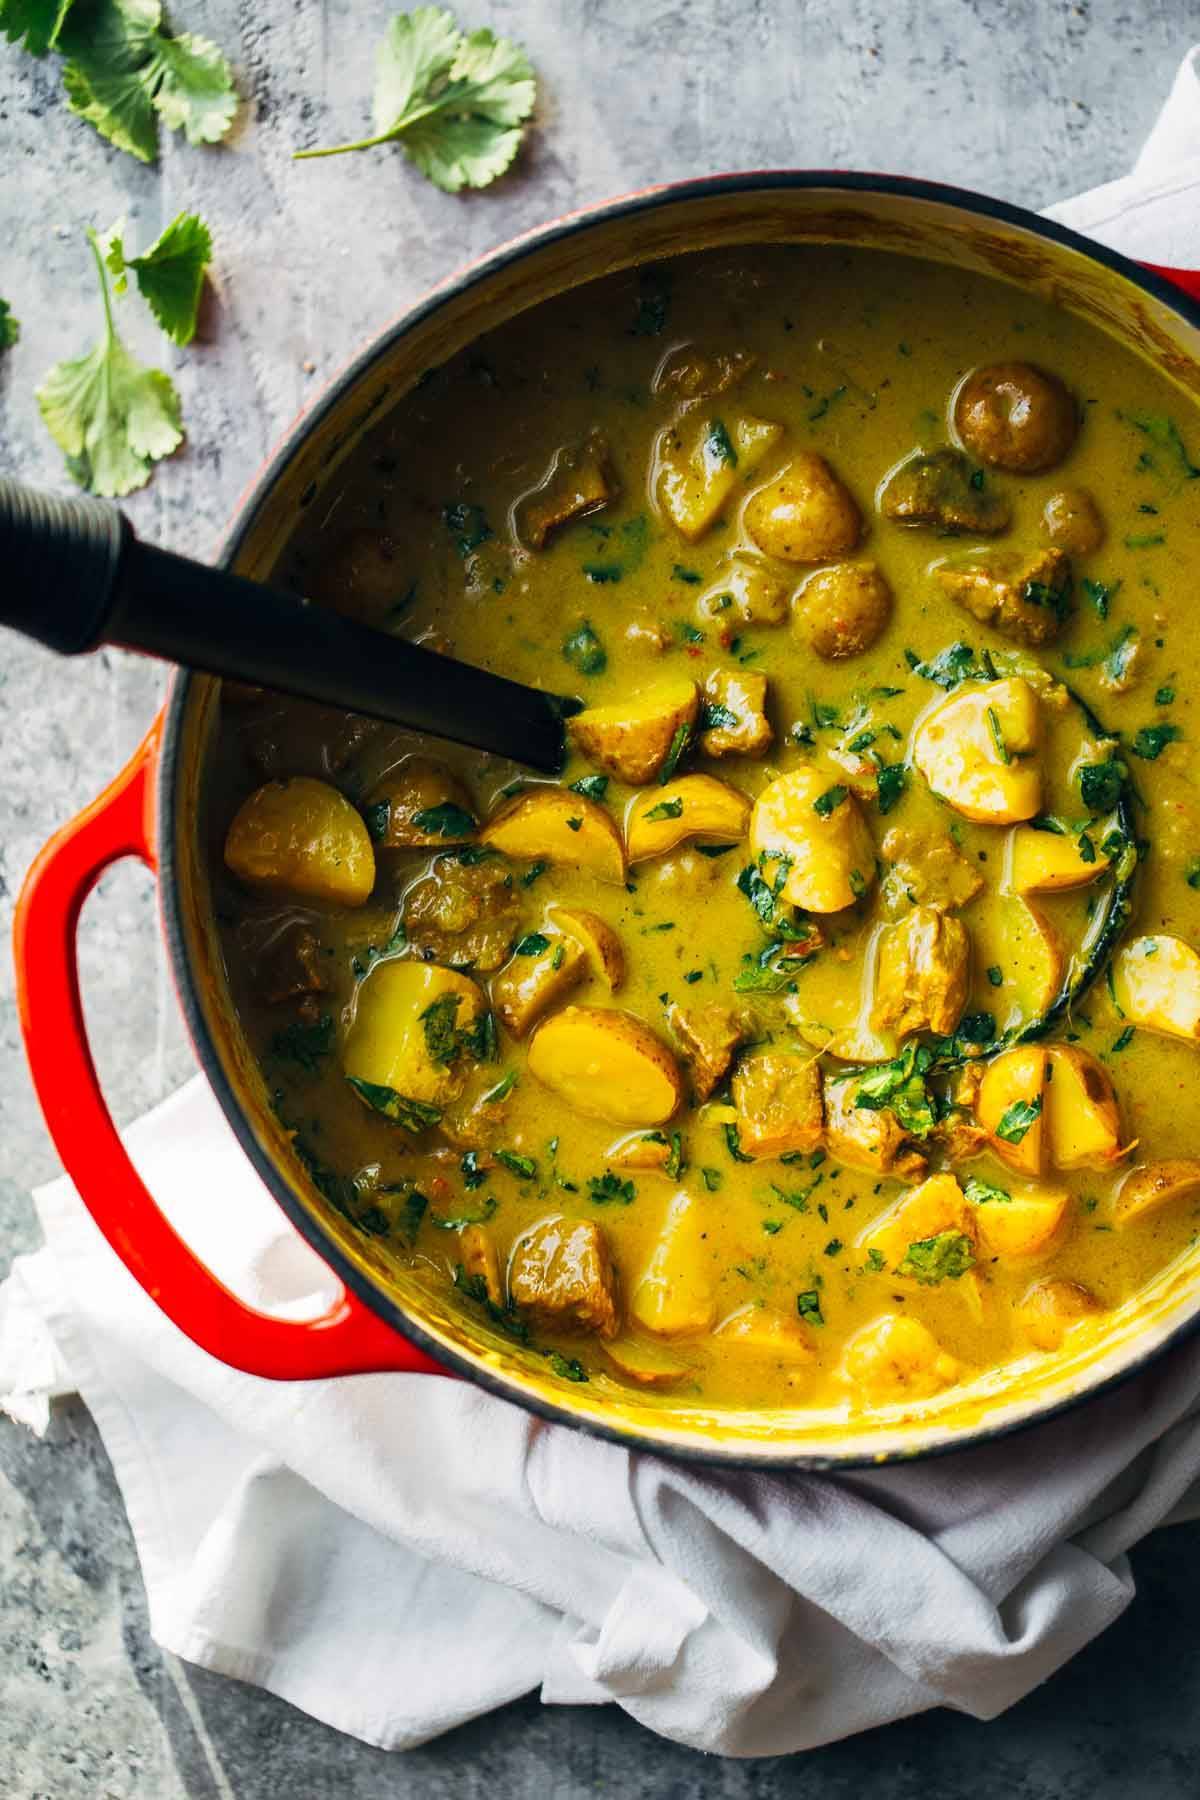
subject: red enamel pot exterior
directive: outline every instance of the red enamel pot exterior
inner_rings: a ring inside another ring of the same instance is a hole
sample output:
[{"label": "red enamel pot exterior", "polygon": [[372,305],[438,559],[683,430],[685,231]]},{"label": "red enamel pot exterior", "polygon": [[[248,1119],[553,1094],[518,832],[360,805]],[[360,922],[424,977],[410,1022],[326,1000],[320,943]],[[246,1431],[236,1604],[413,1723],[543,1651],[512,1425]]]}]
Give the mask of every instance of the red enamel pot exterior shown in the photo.
[{"label": "red enamel pot exterior", "polygon": [[[49,840],[30,871],[16,911],[15,946],[20,1023],[37,1092],[57,1151],[99,1226],[124,1265],[181,1331],[212,1355],[255,1376],[292,1380],[381,1371],[462,1373],[552,1418],[657,1450],[728,1464],[842,1468],[888,1456],[934,1453],[1047,1416],[1078,1395],[1036,1401],[1021,1415],[867,1444],[826,1440],[790,1443],[752,1430],[672,1430],[668,1416],[601,1409],[522,1377],[503,1357],[471,1343],[469,1329],[431,1318],[341,1237],[285,1158],[251,1093],[255,1075],[214,995],[221,973],[208,949],[192,833],[200,754],[202,678],[179,676],[165,710],[133,757],[95,802]],[[576,215],[505,247],[454,278],[383,334],[302,418],[243,503],[222,560],[256,574],[355,434],[404,388],[385,377],[414,333],[436,341],[442,318],[458,310],[446,343],[469,342],[471,307],[487,317],[489,291],[504,287],[501,311],[513,312],[610,268],[720,242],[761,241],[766,233],[855,240],[854,221],[892,248],[903,248],[910,214],[944,257],[983,262],[1011,279],[1021,257],[1042,254],[1058,279],[1095,285],[1086,306],[1145,333],[1158,360],[1193,349],[1200,368],[1200,274],[1160,268],[1145,271],[1029,214],[957,190],[877,177],[778,173],[681,183]],[[82,903],[105,869],[129,855],[155,870],[176,984],[202,1066],[249,1158],[297,1229],[338,1274],[343,1295],[325,1315],[305,1323],[257,1313],[223,1286],[176,1235],[130,1163],[100,1090],[83,1023],[75,940]],[[1192,1326],[1197,1305],[1186,1316],[1117,1368],[1082,1385],[1088,1393],[1124,1377]]]}]

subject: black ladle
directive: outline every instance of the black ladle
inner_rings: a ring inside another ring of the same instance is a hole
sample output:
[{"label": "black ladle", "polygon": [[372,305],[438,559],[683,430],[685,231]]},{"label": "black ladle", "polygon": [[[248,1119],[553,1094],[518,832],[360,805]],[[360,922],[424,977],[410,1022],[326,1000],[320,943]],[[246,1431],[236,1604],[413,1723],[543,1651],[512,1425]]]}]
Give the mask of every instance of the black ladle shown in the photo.
[{"label": "black ladle", "polygon": [[564,719],[579,709],[580,701],[518,683],[351,621],[322,606],[141,542],[118,508],[86,497],[55,497],[0,478],[0,622],[66,655],[79,654],[109,643],[199,669],[371,716],[502,756],[556,774],[565,760]]}]

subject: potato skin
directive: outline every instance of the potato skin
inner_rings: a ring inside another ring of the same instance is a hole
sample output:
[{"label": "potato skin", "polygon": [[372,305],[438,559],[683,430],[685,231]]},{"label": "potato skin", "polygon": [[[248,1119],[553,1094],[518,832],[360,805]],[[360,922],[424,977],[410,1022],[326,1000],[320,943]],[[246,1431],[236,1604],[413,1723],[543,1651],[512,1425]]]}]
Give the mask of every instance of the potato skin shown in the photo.
[{"label": "potato skin", "polygon": [[679,731],[693,727],[699,710],[700,696],[694,681],[673,676],[625,702],[585,709],[568,721],[568,733],[575,746],[590,762],[630,785],[644,785],[654,780],[663,766]]},{"label": "potato skin", "polygon": [[743,516],[747,532],[762,552],[786,562],[815,564],[848,554],[859,545],[863,519],[856,501],[825,459],[816,453],[802,452],[795,456],[774,480],[749,498]]},{"label": "potato skin", "polygon": [[581,1113],[619,1125],[659,1126],[672,1116],[683,1098],[683,1080],[672,1053],[639,1017],[627,1011],[583,1006],[569,1006],[551,1016],[538,1029],[530,1043],[527,1066],[531,1074]]},{"label": "potato skin", "polygon": [[894,599],[889,583],[874,563],[841,563],[812,575],[799,591],[793,604],[793,625],[800,638],[824,660],[841,661],[861,654],[871,647],[889,624]]},{"label": "potato skin", "polygon": [[266,783],[245,799],[230,826],[224,846],[224,860],[233,874],[250,887],[338,905],[361,906],[368,900],[375,880],[375,860],[370,838],[360,815],[345,797],[332,785],[307,776]]},{"label": "potato skin", "polygon": [[1087,555],[1099,549],[1106,538],[1106,524],[1093,497],[1086,489],[1061,489],[1050,495],[1045,504],[1042,517],[1043,533],[1055,546],[1072,555]]},{"label": "potato skin", "polygon": [[1017,472],[1037,472],[1053,468],[1066,457],[1076,438],[1079,422],[1075,401],[1063,382],[1057,377],[1029,363],[1009,362],[984,366],[971,373],[959,387],[953,401],[953,425],[964,447],[985,465]]}]

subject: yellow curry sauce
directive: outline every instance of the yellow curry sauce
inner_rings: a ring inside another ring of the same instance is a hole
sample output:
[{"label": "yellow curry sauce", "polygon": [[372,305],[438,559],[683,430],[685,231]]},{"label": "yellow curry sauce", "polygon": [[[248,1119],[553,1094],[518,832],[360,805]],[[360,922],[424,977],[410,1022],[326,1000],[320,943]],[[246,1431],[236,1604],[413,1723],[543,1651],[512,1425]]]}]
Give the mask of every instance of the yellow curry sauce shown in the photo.
[{"label": "yellow curry sauce", "polygon": [[1200,424],[1185,399],[1107,337],[1001,283],[883,254],[802,249],[707,255],[595,284],[523,315],[420,384],[366,441],[282,563],[280,580],[379,627],[585,702],[561,784],[439,742],[254,692],[226,689],[213,812],[218,913],[235,1004],[280,1112],[325,1197],[430,1285],[457,1281],[466,1309],[542,1352],[562,1381],[606,1377],[719,1405],[874,1407],[945,1391],[1016,1356],[1055,1353],[1076,1325],[1126,1301],[1193,1242],[1200,1194],[1200,1105],[1194,1075],[1200,1004],[1200,819],[1191,776],[1200,680],[1189,618],[1200,559]]}]

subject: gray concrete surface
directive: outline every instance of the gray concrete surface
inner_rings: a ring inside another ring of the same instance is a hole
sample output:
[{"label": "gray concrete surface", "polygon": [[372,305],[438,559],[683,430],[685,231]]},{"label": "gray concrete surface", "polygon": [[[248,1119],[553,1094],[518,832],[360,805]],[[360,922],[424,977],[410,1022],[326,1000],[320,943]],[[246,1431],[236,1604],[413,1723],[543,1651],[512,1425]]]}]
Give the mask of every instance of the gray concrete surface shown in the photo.
[{"label": "gray concrete surface", "polygon": [[[97,306],[81,228],[128,214],[140,245],[183,205],[200,207],[214,228],[218,287],[196,346],[164,356],[182,392],[189,444],[128,507],[144,535],[191,552],[210,549],[257,462],[324,377],[407,301],[462,260],[562,210],[652,181],[721,169],[791,163],[885,169],[957,180],[1036,206],[1125,171],[1200,24],[1196,0],[825,0],[495,0],[461,15],[521,38],[542,77],[537,125],[517,169],[491,193],[455,200],[428,187],[393,153],[294,165],[292,146],[350,136],[366,118],[374,48],[390,9],[380,0],[198,0],[175,18],[218,39],[233,59],[244,104],[229,148],[201,151],[166,138],[155,169],[112,151],[65,109],[56,67],[0,45],[0,291],[24,322],[18,350],[0,361],[0,470],[62,487],[62,465],[36,414],[32,392],[47,366],[91,341]],[[388,1757],[347,1740],[261,1694],[164,1660],[148,1637],[137,1566],[112,1475],[87,1415],[66,1405],[43,1443],[0,1421],[0,1800],[264,1800],[285,1790],[302,1800],[458,1795],[569,1800],[592,1794],[917,1797],[1193,1800],[1200,1787],[1200,1585],[1194,1528],[1158,1536],[1135,1557],[1140,1597],[1122,1623],[1036,1695],[991,1727],[940,1714],[802,1759],[749,1765],[715,1762],[655,1741],[614,1711],[547,1711],[532,1698],[408,1757]],[[4,779],[0,786],[0,926],[6,937],[15,891],[35,848],[117,768],[152,716],[161,684],[154,668],[115,654],[69,666],[8,637],[0,645]],[[102,1070],[118,1117],[132,1118],[189,1072],[190,1057],[163,979],[148,879],[128,868],[106,879],[86,915],[82,962]],[[27,1189],[56,1167],[23,1070],[7,958],[0,962],[0,1269],[38,1236]],[[164,344],[130,306],[129,338],[160,359]]]}]

